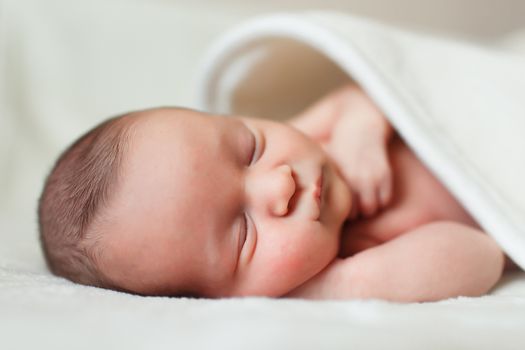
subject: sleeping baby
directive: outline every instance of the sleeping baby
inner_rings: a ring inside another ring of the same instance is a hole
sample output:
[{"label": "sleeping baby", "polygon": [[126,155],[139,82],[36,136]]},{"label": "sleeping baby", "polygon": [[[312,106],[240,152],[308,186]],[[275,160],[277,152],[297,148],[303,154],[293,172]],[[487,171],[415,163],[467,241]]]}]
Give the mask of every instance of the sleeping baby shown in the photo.
[{"label": "sleeping baby", "polygon": [[349,83],[330,93],[286,123],[240,116],[211,115],[183,108],[159,108],[137,111],[107,120],[81,137],[60,156],[47,179],[39,204],[39,224],[42,244],[48,266],[53,273],[79,283],[145,295],[220,297],[248,296],[291,297],[315,299],[377,298],[403,302],[431,301],[458,296],[478,296],[488,292],[499,279],[505,268],[514,266],[498,246],[411,151],[362,89]]}]

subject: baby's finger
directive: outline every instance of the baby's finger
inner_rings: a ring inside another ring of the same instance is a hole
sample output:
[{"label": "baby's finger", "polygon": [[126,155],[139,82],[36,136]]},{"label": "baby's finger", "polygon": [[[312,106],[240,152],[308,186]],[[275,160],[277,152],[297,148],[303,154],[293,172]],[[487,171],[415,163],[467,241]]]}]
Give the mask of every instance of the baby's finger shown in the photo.
[{"label": "baby's finger", "polygon": [[356,193],[352,191],[351,197],[352,197],[350,214],[348,216],[349,219],[352,220],[357,219],[359,212],[359,197]]},{"label": "baby's finger", "polygon": [[372,216],[376,213],[378,204],[377,201],[376,192],[374,188],[365,188],[360,191],[360,210],[367,218]]},{"label": "baby's finger", "polygon": [[384,207],[388,205],[392,198],[392,177],[390,176],[385,176],[385,177],[381,183],[378,190],[378,197],[382,207]]}]

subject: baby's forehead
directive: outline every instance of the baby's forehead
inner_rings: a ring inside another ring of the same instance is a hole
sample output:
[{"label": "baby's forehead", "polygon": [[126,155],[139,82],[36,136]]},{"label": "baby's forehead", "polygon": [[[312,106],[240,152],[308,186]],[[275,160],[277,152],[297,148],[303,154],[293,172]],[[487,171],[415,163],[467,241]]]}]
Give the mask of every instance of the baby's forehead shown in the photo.
[{"label": "baby's forehead", "polygon": [[227,184],[236,174],[235,164],[240,164],[240,160],[244,155],[237,145],[242,146],[248,146],[249,141],[244,134],[239,136],[239,140],[234,140],[237,135],[230,132],[231,125],[224,125],[226,119],[230,121],[229,117],[212,116],[191,110],[165,109],[152,111],[142,114],[140,122],[136,126],[129,154],[123,168],[124,182],[133,183],[144,188],[154,178],[156,182],[150,184],[153,190],[168,188],[186,193],[192,193],[199,197],[209,196],[213,192],[197,191],[198,187],[212,191],[218,191],[216,186]]},{"label": "baby's forehead", "polygon": [[166,108],[165,107],[142,111],[136,113],[136,126],[138,130],[154,133],[167,133],[165,132],[175,133],[179,136],[200,134],[219,129],[233,118],[217,116],[195,110],[175,107]]},{"label": "baby's forehead", "polygon": [[239,148],[238,142],[244,141],[251,134],[238,117],[214,115],[197,111],[175,108],[163,108],[149,111],[145,111],[138,115],[134,136],[135,148],[142,147],[150,147],[152,151],[160,152],[169,145],[172,149],[168,151],[180,153],[189,152],[200,158],[209,156],[216,152],[222,154],[230,152]]}]

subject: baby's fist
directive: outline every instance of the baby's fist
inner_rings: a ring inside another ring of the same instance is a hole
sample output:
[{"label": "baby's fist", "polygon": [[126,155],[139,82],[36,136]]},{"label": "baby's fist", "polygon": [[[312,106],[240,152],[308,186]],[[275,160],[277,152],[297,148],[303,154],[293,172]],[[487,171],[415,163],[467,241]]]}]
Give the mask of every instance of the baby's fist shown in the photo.
[{"label": "baby's fist", "polygon": [[349,219],[355,219],[360,214],[367,218],[373,216],[382,208],[386,207],[390,202],[392,197],[393,177],[391,168],[389,163],[387,151],[385,146],[376,140],[369,142],[360,139],[360,142],[352,142],[353,145],[347,144],[344,149],[345,153],[341,152],[341,147],[336,147],[340,151],[332,150],[337,162],[345,178],[351,189],[353,200],[353,204]]}]

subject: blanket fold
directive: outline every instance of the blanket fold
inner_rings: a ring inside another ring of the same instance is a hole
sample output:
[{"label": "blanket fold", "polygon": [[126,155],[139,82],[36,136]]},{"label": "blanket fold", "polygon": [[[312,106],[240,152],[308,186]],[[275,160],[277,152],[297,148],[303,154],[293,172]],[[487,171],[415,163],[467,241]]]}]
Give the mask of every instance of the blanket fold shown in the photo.
[{"label": "blanket fold", "polygon": [[198,90],[199,107],[210,112],[241,114],[284,119],[297,113],[325,93],[349,80],[357,82],[375,101],[410,147],[517,264],[525,268],[525,57],[497,46],[485,47],[405,31],[346,14],[327,12],[307,12],[259,17],[236,27],[219,39],[206,56],[202,67]]}]

